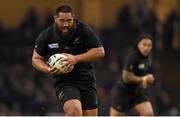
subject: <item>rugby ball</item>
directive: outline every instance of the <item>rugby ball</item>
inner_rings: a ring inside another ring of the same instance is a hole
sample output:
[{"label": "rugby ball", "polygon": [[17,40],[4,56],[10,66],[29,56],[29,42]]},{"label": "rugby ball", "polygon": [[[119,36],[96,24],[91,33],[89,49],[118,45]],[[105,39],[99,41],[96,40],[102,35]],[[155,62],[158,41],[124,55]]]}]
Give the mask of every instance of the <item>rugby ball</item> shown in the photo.
[{"label": "rugby ball", "polygon": [[[59,54],[55,54],[51,56],[50,56],[47,63],[52,67],[54,68],[61,69],[59,70],[63,73],[68,73],[72,71],[74,67],[69,68],[65,67],[61,67],[67,62],[67,57],[68,58],[66,55],[62,54],[61,54],[57,53]],[[64,60],[65,58],[66,60]]]}]

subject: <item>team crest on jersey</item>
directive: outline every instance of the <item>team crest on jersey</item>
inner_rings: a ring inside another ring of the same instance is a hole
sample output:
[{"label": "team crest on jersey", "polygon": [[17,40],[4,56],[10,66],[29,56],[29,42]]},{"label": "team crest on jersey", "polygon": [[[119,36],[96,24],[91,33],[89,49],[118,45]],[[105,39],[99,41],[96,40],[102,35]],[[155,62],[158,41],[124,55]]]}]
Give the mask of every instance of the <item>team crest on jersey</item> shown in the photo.
[{"label": "team crest on jersey", "polygon": [[55,48],[59,48],[59,44],[57,43],[50,43],[52,44],[48,44],[48,47],[51,49]]},{"label": "team crest on jersey", "polygon": [[77,44],[81,43],[80,38],[81,37],[76,37],[74,40],[73,44]]},{"label": "team crest on jersey", "polygon": [[140,69],[144,69],[145,68],[145,64],[141,63],[143,64],[139,64],[138,67]]}]

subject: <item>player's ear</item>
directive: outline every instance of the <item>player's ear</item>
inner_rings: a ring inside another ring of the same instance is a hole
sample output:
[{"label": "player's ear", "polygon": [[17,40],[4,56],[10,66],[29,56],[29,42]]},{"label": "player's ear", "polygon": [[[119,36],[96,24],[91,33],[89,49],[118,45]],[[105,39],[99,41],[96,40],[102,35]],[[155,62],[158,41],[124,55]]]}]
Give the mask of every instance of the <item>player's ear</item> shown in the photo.
[{"label": "player's ear", "polygon": [[74,18],[75,20],[75,16],[76,17],[74,13],[72,13],[73,20]]},{"label": "player's ear", "polygon": [[74,14],[72,14],[73,18],[73,21],[75,21],[76,17],[76,15]]},{"label": "player's ear", "polygon": [[56,15],[54,15],[54,20],[56,24],[57,22],[58,16]]}]

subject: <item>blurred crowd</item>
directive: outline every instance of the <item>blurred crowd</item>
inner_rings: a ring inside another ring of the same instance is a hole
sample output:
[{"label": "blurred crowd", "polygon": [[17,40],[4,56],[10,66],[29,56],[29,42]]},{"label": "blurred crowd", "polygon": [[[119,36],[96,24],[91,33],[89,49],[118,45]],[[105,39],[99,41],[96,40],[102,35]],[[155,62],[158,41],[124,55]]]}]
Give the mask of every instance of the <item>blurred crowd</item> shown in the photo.
[{"label": "blurred crowd", "polygon": [[[104,27],[100,30],[97,31],[104,46],[106,51],[106,56],[102,61],[98,61],[94,63],[97,79],[97,85],[99,100],[99,115],[108,115],[111,101],[111,90],[114,84],[120,81],[122,66],[124,59],[133,48],[134,41],[139,34],[144,33],[148,33],[152,35],[154,39],[153,59],[156,72],[156,81],[154,85],[147,90],[150,95],[150,98],[153,103],[156,115],[180,115],[179,109],[178,100],[173,100],[170,91],[172,91],[174,87],[167,87],[172,86],[163,82],[164,74],[171,74],[171,71],[164,73],[170,69],[176,69],[180,68],[180,62],[178,61],[180,58],[180,15],[177,9],[173,9],[164,22],[159,22],[156,14],[153,8],[148,8],[142,11],[140,5],[133,9],[126,5],[118,12],[116,23],[111,27]],[[43,23],[39,23],[36,12],[32,7],[26,14],[21,24],[17,28],[11,29],[7,29],[0,23],[0,38],[1,36],[0,51],[1,54],[0,61],[0,115],[64,115],[61,111],[55,95],[55,91],[53,88],[51,77],[45,74],[39,72],[32,68],[31,62],[31,58],[35,40],[38,35],[44,28],[53,23],[52,13],[48,12]],[[128,110],[127,114],[137,114],[132,110]],[[174,75],[172,80],[178,80],[178,75]],[[167,68],[171,63],[171,68]],[[174,92],[178,92],[177,88]],[[177,93],[177,98],[180,97]]]}]

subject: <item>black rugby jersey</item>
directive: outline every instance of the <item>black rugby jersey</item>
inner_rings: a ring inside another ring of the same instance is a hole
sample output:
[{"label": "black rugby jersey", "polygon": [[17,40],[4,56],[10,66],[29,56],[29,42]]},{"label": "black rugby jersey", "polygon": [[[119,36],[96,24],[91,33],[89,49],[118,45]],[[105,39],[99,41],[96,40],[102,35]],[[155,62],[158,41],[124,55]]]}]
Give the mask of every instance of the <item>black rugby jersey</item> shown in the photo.
[{"label": "black rugby jersey", "polygon": [[[65,39],[58,33],[58,29],[53,25],[50,26],[46,29],[42,31],[36,40],[35,45],[35,49],[38,54],[48,59],[51,55],[58,53],[68,53],[74,55],[76,55],[81,54],[86,52],[90,49],[93,48],[102,47],[102,45],[99,38],[91,28],[87,25],[77,20],[75,21],[76,25],[77,25],[74,33],[71,39]],[[85,62],[81,63],[77,63],[72,71],[66,74],[62,74],[54,77],[59,79],[57,80],[95,80],[92,64],[91,62]],[[83,78],[80,77],[82,76]]]},{"label": "black rugby jersey", "polygon": [[[132,53],[127,57],[127,59],[125,61],[123,68],[125,70],[129,72],[131,72],[135,74],[133,75],[140,76],[144,76],[148,74],[153,74],[152,65],[152,60],[150,56],[148,57],[144,57],[140,52],[136,51]],[[122,83],[126,86],[133,89],[134,88],[140,87],[139,86],[139,84],[130,84]]]}]

